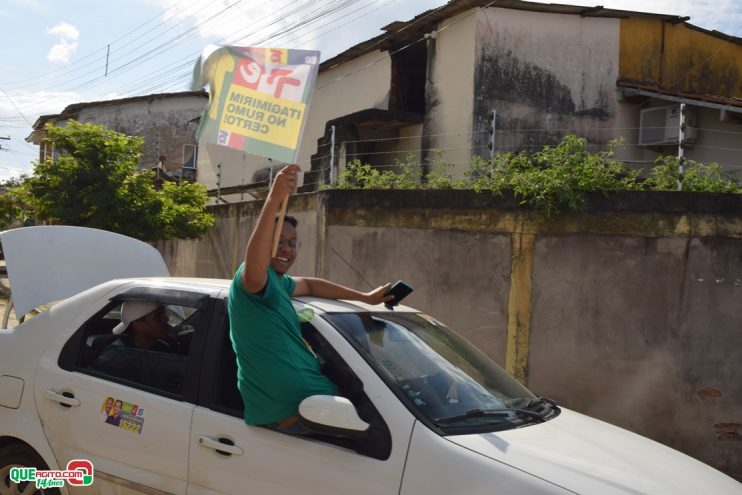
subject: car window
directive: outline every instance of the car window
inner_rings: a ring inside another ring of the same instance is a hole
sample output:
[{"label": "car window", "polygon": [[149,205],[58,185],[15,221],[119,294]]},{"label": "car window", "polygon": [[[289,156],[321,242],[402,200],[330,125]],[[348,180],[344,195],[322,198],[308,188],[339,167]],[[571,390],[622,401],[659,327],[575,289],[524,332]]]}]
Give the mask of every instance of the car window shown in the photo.
[{"label": "car window", "polygon": [[[317,440],[341,446],[378,459],[387,459],[391,451],[391,436],[387,425],[373,403],[365,392],[363,383],[340,355],[311,323],[304,321],[301,325],[302,336],[312,349],[320,363],[321,370],[337,387],[340,395],[349,399],[355,406],[360,418],[371,425],[368,437],[361,441],[352,441],[348,439],[319,434],[303,436],[296,438]],[[243,419],[244,406],[237,385],[237,370],[236,359],[229,335],[229,320],[225,317],[225,323],[220,334],[219,357],[216,361],[216,372],[211,380],[211,393],[207,393],[206,404],[210,409]]]},{"label": "car window", "polygon": [[[516,419],[528,408],[544,408],[534,395],[470,344],[435,319],[423,314],[401,313],[338,313],[325,316],[341,332],[405,401],[414,413],[418,413],[443,431],[458,431],[462,428],[480,428],[484,430],[509,427],[520,424]],[[530,416],[537,416],[532,410]]]},{"label": "car window", "polygon": [[121,301],[111,303],[85,323],[76,334],[79,347],[74,363],[75,370],[139,388],[176,397],[182,397],[184,381],[187,375],[191,343],[195,335],[206,324],[203,309],[177,304],[160,304],[157,311],[162,313],[167,323],[164,327],[159,327],[157,338],[151,337],[144,345],[130,327],[120,334],[114,334],[114,329],[121,321]]},{"label": "car window", "polygon": [[[235,355],[229,335],[228,321],[223,330],[224,334],[219,355],[218,369],[214,383],[214,391],[211,405],[212,409],[242,418],[244,409],[243,401],[237,386],[237,367]],[[342,395],[347,397],[353,395],[353,390],[362,387],[348,366],[336,355],[331,356],[332,350],[327,342],[310,323],[302,323],[301,328],[304,339],[312,348],[320,363],[322,373],[326,375],[335,384]]]}]

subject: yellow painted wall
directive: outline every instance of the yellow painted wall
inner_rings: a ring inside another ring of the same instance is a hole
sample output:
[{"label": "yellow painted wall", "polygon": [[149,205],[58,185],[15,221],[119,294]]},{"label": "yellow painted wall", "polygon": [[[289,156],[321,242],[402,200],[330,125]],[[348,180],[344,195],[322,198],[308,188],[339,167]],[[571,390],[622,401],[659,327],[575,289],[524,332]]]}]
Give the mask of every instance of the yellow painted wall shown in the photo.
[{"label": "yellow painted wall", "polygon": [[622,78],[635,79],[646,83],[684,92],[699,94],[708,94],[729,97],[742,97],[742,46],[724,40],[689,28],[683,24],[672,24],[656,19],[630,18],[621,20],[619,73]]}]

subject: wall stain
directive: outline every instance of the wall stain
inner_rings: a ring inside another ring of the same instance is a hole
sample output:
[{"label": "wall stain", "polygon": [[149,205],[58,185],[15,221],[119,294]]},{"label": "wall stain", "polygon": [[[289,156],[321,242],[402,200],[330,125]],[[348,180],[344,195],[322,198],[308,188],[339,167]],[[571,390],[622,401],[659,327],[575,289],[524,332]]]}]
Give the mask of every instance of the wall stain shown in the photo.
[{"label": "wall stain", "polygon": [[515,56],[510,49],[506,51],[484,52],[480,57],[475,78],[475,87],[481,88],[484,93],[501,100],[516,102],[526,102],[547,112],[554,113],[575,114],[576,108],[569,88],[558,80],[553,73],[527,62],[522,61]]},{"label": "wall stain", "polygon": [[[610,96],[608,88],[602,87],[599,91],[595,106],[587,108],[584,96],[580,105],[574,101],[570,87],[563,83],[553,72],[518,58],[511,50],[494,48],[490,45],[481,48],[474,76],[474,103],[473,126],[476,132],[472,144],[473,155],[487,145],[489,120],[488,115],[492,109],[498,110],[495,129],[533,131],[537,132],[500,134],[496,141],[498,150],[511,150],[526,149],[532,151],[534,145],[559,144],[564,132],[551,133],[537,129],[568,126],[578,128],[582,126],[574,124],[576,119],[595,119],[603,121],[612,117]],[[513,109],[506,104],[503,109],[502,102],[528,107],[527,113],[514,114]],[[548,125],[557,121],[560,125]]]},{"label": "wall stain", "polygon": [[722,441],[742,441],[742,424],[738,423],[718,423],[714,425],[716,432],[717,436],[717,440]]},{"label": "wall stain", "polygon": [[709,402],[713,399],[719,398],[723,395],[721,391],[712,387],[705,387],[697,391],[699,397],[702,402]]}]

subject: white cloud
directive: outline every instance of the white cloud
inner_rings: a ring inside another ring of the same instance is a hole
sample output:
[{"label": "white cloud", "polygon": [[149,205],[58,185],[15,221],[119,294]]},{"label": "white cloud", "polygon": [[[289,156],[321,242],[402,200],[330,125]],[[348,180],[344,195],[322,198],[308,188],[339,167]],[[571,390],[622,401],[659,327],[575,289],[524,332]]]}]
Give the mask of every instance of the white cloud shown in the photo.
[{"label": "white cloud", "polygon": [[54,63],[60,63],[67,64],[74,53],[77,49],[78,45],[77,40],[79,36],[79,30],[66,22],[62,22],[47,30],[47,34],[57,36],[59,40],[50,50],[47,56],[48,61]]}]

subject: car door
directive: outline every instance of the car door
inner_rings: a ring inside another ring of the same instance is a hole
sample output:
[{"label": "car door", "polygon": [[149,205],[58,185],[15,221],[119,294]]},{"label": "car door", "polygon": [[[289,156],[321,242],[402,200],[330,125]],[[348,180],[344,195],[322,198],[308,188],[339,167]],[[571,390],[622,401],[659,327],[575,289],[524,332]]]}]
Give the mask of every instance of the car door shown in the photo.
[{"label": "car door", "polygon": [[[162,493],[186,494],[189,436],[200,357],[196,351],[202,344],[195,345],[201,335],[200,329],[211,310],[200,294],[189,296],[191,300],[183,302],[178,291],[147,290],[145,295],[164,305],[172,318],[192,322],[177,330],[193,333],[189,352],[170,355],[163,353],[145,354],[144,359],[156,359],[159,363],[145,363],[133,355],[125,357],[131,367],[164,364],[169,375],[174,368],[182,381],[175,387],[170,381],[158,379],[149,382],[138,377],[123,376],[117,371],[107,371],[94,365],[102,354],[92,346],[99,339],[109,339],[110,329],[118,320],[116,313],[122,299],[115,298],[93,314],[82,315],[80,329],[61,335],[59,345],[52,345],[43,358],[37,372],[34,388],[36,404],[47,437],[59,464],[63,466],[71,459],[87,459],[94,465],[94,487],[99,494]],[[119,295],[124,299],[146,297],[135,289]],[[157,376],[158,372],[148,366],[146,376]]]},{"label": "car door", "polygon": [[353,445],[329,442],[325,439],[291,436],[259,427],[246,425],[242,419],[242,402],[236,387],[236,367],[229,337],[226,313],[223,308],[219,312],[224,319],[220,325],[216,317],[208,341],[199,404],[194,411],[190,442],[189,478],[188,495],[221,494],[268,493],[272,495],[346,493],[375,495],[398,494],[400,487],[408,444],[415,418],[394,398],[389,390],[346,341],[318,318],[314,322],[302,324],[315,332],[324,324],[329,334],[326,341],[342,358],[361,384],[369,406],[381,421],[379,436],[388,435],[387,449],[370,455],[355,452]]}]

